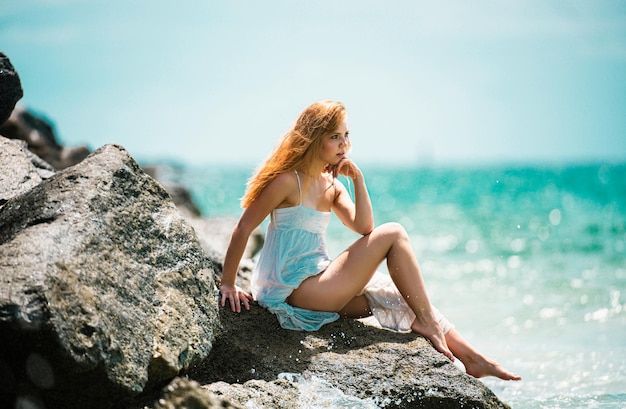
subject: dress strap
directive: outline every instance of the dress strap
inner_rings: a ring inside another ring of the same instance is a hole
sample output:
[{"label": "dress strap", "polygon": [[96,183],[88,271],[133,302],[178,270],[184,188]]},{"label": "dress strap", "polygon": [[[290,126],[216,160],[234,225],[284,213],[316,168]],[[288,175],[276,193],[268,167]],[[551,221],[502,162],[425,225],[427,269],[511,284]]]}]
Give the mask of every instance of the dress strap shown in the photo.
[{"label": "dress strap", "polygon": [[298,205],[301,205],[302,203],[302,195],[301,184],[298,172],[296,171],[298,170],[294,170],[298,182],[299,196],[299,201]]}]

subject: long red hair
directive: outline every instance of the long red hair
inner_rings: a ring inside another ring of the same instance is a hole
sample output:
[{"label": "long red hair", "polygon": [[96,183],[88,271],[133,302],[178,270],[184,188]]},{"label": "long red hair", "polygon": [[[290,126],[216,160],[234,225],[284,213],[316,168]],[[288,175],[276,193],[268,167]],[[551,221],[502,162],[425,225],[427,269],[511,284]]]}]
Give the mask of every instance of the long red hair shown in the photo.
[{"label": "long red hair", "polygon": [[324,136],[333,132],[345,118],[346,112],[345,107],[341,102],[328,100],[312,103],[302,112],[290,130],[281,138],[271,154],[260,166],[248,182],[246,192],[241,200],[241,206],[246,209],[258,196],[263,189],[275,178],[281,173],[298,169],[306,169],[316,160],[321,148]]}]

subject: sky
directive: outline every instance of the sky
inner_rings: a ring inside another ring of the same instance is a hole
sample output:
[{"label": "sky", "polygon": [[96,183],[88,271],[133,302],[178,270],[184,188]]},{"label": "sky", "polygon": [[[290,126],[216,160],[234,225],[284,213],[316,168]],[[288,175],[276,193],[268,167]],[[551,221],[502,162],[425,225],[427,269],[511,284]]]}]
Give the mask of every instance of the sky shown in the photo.
[{"label": "sky", "polygon": [[19,103],[52,121],[62,144],[72,146],[84,144],[94,149],[108,143],[120,143],[139,161],[167,160],[202,165],[235,163],[255,164],[265,158],[306,105],[321,99],[342,100],[348,110],[354,160],[371,163],[412,165],[613,161],[626,161],[626,2],[601,0],[403,1],[333,0],[316,1],[112,0],[19,0],[0,4],[0,47],[19,72],[25,96]]}]

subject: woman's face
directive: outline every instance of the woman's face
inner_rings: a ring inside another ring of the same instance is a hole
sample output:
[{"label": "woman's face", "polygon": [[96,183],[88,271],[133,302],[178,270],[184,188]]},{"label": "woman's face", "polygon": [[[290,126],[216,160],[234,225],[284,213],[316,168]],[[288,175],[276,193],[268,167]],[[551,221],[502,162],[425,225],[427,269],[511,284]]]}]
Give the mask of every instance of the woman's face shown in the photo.
[{"label": "woman's face", "polygon": [[331,133],[323,137],[320,159],[325,163],[331,165],[335,165],[346,156],[350,148],[348,123],[346,116],[336,129]]}]

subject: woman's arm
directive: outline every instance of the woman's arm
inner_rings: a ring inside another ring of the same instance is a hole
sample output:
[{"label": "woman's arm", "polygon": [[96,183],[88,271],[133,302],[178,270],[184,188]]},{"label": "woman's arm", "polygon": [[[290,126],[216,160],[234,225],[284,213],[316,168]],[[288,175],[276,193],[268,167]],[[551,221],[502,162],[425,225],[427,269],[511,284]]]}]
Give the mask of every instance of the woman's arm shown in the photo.
[{"label": "woman's arm", "polygon": [[[280,175],[269,184],[260,194],[253,203],[244,210],[233,231],[225,257],[222,273],[220,291],[222,295],[221,303],[223,307],[228,299],[232,311],[241,312],[241,302],[247,310],[249,308],[248,300],[252,299],[250,295],[235,285],[238,268],[250,235],[254,231],[273,209],[282,205],[291,204],[294,199],[299,201],[299,194],[297,190],[297,181],[294,175],[285,174]],[[296,192],[294,197],[294,188]]]},{"label": "woman's arm", "polygon": [[351,178],[354,184],[354,202],[350,197],[345,187],[340,183],[336,183],[337,193],[332,208],[342,223],[357,233],[364,235],[368,234],[374,229],[374,221],[372,205],[362,172],[350,159],[344,159],[337,166],[337,174],[341,174]]}]

